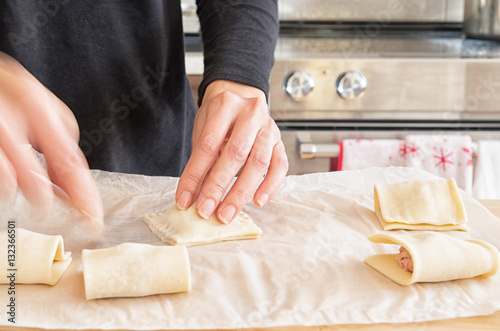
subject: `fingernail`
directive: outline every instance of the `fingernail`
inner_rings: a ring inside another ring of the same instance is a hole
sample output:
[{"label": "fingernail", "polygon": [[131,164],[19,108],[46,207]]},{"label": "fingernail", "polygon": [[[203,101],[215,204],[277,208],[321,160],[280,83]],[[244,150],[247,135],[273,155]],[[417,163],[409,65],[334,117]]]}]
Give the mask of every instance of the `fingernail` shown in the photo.
[{"label": "fingernail", "polygon": [[205,219],[208,219],[213,213],[215,209],[215,201],[212,199],[206,199],[202,204],[199,210],[198,211],[199,215]]},{"label": "fingernail", "polygon": [[46,183],[52,187],[53,191],[56,195],[62,199],[67,202],[71,202],[71,199],[67,193],[61,188],[53,183],[47,178],[37,173],[32,170],[29,170],[35,177],[45,183]]},{"label": "fingernail", "polygon": [[26,198],[33,204],[38,208],[45,210],[41,213],[49,212],[52,208],[54,194],[51,181],[46,177],[32,170],[28,170],[36,180],[38,183],[31,192],[27,192]]},{"label": "fingernail", "polygon": [[178,200],[177,207],[181,210],[185,210],[189,208],[191,204],[191,201],[192,197],[191,193],[187,191],[183,191],[180,196]]},{"label": "fingernail", "polygon": [[36,179],[48,185],[49,186],[42,186],[42,190],[43,189],[47,191],[52,191],[52,189],[51,187],[57,186],[51,182],[48,178],[30,169],[31,170],[28,170]]},{"label": "fingernail", "polygon": [[91,221],[97,223],[102,224],[102,220],[101,220],[97,217],[94,216],[88,212],[82,209],[78,209],[81,214],[85,216]]},{"label": "fingernail", "polygon": [[90,220],[90,222],[82,224],[82,229],[88,234],[93,236],[98,237],[102,234],[104,226],[103,221],[100,217],[98,217],[94,216],[82,209],[78,209],[80,213],[86,217],[89,222]]},{"label": "fingernail", "polygon": [[268,201],[269,199],[269,195],[267,194],[264,194],[260,195],[257,199],[257,205],[260,207],[264,206]]},{"label": "fingernail", "polygon": [[219,216],[220,221],[224,223],[224,224],[228,224],[232,219],[234,216],[236,212],[236,210],[235,206],[231,205],[228,205],[224,207],[220,213]]}]

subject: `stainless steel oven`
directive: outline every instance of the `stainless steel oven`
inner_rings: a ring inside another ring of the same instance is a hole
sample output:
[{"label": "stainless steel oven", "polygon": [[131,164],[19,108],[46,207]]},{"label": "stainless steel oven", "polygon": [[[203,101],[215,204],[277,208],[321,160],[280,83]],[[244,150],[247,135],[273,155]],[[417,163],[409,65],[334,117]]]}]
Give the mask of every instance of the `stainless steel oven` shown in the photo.
[{"label": "stainless steel oven", "polygon": [[393,22],[429,22],[434,23],[455,22],[459,22],[463,20],[464,4],[464,0],[279,0],[280,21],[287,21],[336,22],[364,22],[389,20]]},{"label": "stainless steel oven", "polygon": [[271,75],[270,107],[272,116],[280,126],[290,162],[290,174],[336,170],[341,142],[346,139],[402,139],[410,134],[441,135],[470,135],[475,144],[481,140],[500,140],[500,42],[465,39],[462,26],[463,21],[464,1],[447,0],[340,0],[336,1],[308,0],[281,0],[280,5],[281,30],[276,51],[276,62]]}]

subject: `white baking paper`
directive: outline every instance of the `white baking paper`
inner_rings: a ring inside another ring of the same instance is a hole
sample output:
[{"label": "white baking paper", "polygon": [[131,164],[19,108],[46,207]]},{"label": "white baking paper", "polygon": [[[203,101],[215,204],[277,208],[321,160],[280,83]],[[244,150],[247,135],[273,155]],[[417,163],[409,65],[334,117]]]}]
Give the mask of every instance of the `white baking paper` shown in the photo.
[{"label": "white baking paper", "polygon": [[[25,218],[26,204],[19,198],[14,213],[18,227],[50,234],[59,233],[63,235],[66,249],[73,252],[74,261],[56,286],[38,285],[16,285],[17,326],[57,329],[207,329],[347,324],[411,322],[490,314],[500,309],[500,276],[404,286],[399,286],[363,263],[366,257],[379,253],[397,251],[398,247],[371,243],[366,237],[382,230],[374,212],[373,201],[373,184],[436,178],[422,171],[408,168],[373,168],[364,170],[287,177],[280,191],[268,206],[259,209],[250,202],[244,209],[263,230],[263,236],[257,240],[226,242],[188,248],[192,271],[192,289],[189,293],[158,295],[140,298],[118,298],[87,301],[85,297],[81,261],[81,250],[108,247],[127,242],[136,242],[163,245],[140,219],[143,213],[163,212],[173,204],[177,178],[135,176],[94,171],[94,175],[102,192],[105,209],[105,230],[101,238],[94,238],[79,231],[78,213],[61,204],[57,205],[50,218],[41,221]],[[449,232],[454,236],[465,239],[473,238],[485,240],[500,248],[500,221],[470,196],[462,192],[471,230],[467,232]],[[0,325],[12,325],[7,321],[6,306],[9,299],[7,284],[0,287]]]}]

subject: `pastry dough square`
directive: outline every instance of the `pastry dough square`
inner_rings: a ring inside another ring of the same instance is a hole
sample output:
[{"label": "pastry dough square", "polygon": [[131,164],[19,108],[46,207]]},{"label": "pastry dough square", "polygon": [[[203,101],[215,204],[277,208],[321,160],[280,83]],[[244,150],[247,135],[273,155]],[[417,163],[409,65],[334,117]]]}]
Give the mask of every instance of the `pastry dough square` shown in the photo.
[{"label": "pastry dough square", "polygon": [[418,282],[436,282],[480,276],[490,277],[498,273],[500,266],[500,254],[497,248],[487,242],[479,240],[470,240],[466,241],[458,239],[446,234],[430,231],[406,232],[390,234],[375,234],[368,237],[370,241],[376,243],[400,245],[407,249],[411,256],[413,265],[413,272],[405,271],[398,263],[396,258],[397,254],[379,254],[368,257],[364,262],[399,285],[408,285]]},{"label": "pastry dough square", "polygon": [[374,185],[374,202],[376,215],[384,230],[394,230],[398,229],[413,230],[435,230],[439,231],[458,230],[466,231],[469,229],[466,224],[468,220],[463,202],[459,193],[455,180],[451,178],[447,180],[443,179],[420,181],[412,181],[383,185]]},{"label": "pastry dough square", "polygon": [[183,245],[187,246],[213,243],[231,240],[252,239],[256,239],[262,234],[262,230],[255,224],[247,214],[240,212],[234,220],[228,224],[221,224],[214,215],[208,219],[204,219],[198,216],[194,204],[190,207],[182,212],[175,204],[164,213],[143,215],[144,222],[148,225],[152,232],[158,236],[160,240],[170,245]]}]

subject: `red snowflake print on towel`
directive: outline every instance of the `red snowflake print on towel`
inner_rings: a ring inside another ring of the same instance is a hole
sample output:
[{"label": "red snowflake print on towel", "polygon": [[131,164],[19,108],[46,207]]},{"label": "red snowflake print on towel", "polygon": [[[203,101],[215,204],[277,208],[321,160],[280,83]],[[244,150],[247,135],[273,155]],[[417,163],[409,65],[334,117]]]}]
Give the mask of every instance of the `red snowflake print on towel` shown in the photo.
[{"label": "red snowflake print on towel", "polygon": [[399,154],[401,158],[405,158],[408,154],[410,157],[414,157],[418,156],[418,154],[419,148],[414,145],[416,144],[408,144],[408,145],[403,143],[402,145],[401,143],[399,150]]},{"label": "red snowflake print on towel", "polygon": [[435,164],[435,168],[436,167],[442,166],[444,172],[445,170],[446,172],[446,165],[448,164],[452,165],[454,163],[450,160],[449,159],[453,154],[453,152],[451,152],[445,155],[442,148],[440,148],[440,154],[438,155],[434,155],[432,156],[438,160],[439,161]]},{"label": "red snowflake print on towel", "polygon": [[404,158],[406,156],[407,152],[407,145],[403,143],[403,144],[400,145],[399,150],[399,154],[401,158]]},{"label": "red snowflake print on towel", "polygon": [[463,152],[467,155],[467,166],[471,166],[473,165],[473,161],[472,152],[469,148],[464,147],[463,149],[462,147]]},{"label": "red snowflake print on towel", "polygon": [[418,156],[419,152],[419,148],[414,145],[415,144],[409,144],[411,145],[407,145],[407,154],[410,154],[411,157],[415,157]]}]

